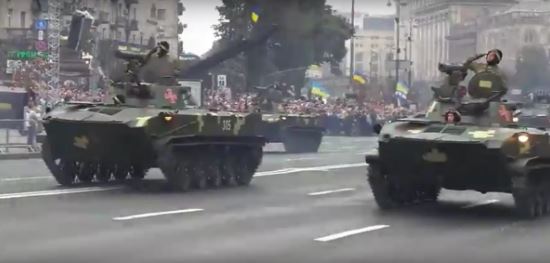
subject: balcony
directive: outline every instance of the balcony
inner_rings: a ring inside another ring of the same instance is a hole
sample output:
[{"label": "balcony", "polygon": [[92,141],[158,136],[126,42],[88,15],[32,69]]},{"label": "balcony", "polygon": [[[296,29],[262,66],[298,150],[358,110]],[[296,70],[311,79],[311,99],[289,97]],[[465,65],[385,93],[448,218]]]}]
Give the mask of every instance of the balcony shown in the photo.
[{"label": "balcony", "polygon": [[104,11],[100,11],[98,16],[96,20],[97,24],[108,24],[109,22],[109,13]]},{"label": "balcony", "polygon": [[152,25],[156,25],[154,26],[158,25],[158,21],[148,18],[146,21],[148,21],[146,22]]},{"label": "balcony", "polygon": [[128,19],[127,17],[117,16],[115,21],[115,25],[118,27],[126,27],[128,24]]}]

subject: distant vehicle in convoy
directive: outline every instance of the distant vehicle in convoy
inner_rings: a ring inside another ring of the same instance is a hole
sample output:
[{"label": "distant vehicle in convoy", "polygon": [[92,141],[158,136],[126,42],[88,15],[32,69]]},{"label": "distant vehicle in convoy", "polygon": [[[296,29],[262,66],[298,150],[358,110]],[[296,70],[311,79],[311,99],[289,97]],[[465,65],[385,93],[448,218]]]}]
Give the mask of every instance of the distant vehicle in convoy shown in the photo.
[{"label": "distant vehicle in convoy", "polygon": [[550,139],[547,133],[538,129],[520,127],[513,120],[518,105],[501,100],[502,92],[491,92],[502,88],[503,82],[496,75],[486,72],[477,73],[468,84],[468,94],[480,94],[471,90],[481,90],[486,94],[468,99],[457,96],[458,82],[452,79],[459,76],[459,80],[464,79],[466,70],[463,66],[441,65],[439,70],[449,75],[449,84],[433,89],[435,98],[425,116],[399,119],[376,129],[379,134],[378,148],[365,156],[368,164],[368,180],[379,208],[388,209],[419,202],[436,201],[441,188],[456,190],[475,190],[482,193],[493,192],[511,193],[514,197],[516,209],[522,216],[535,217],[547,214],[550,210]]},{"label": "distant vehicle in convoy", "polygon": [[286,114],[268,113],[262,115],[262,122],[259,134],[266,138],[269,143],[283,143],[283,144],[287,153],[311,153],[318,152],[322,140],[324,129],[321,125],[320,120],[317,116],[305,114]]},{"label": "distant vehicle in convoy", "polygon": [[514,119],[520,126],[527,127],[546,129],[550,128],[550,95],[535,95],[532,101],[523,104],[519,110],[517,115]]},{"label": "distant vehicle in convoy", "polygon": [[[160,168],[169,183],[174,189],[185,191],[193,188],[200,189],[225,185],[248,185],[262,160],[265,138],[256,134],[261,121],[261,115],[256,113],[242,113],[214,112],[195,108],[190,87],[180,86],[174,77],[162,77],[155,83],[140,82],[138,75],[143,55],[118,52],[116,56],[128,61],[127,77],[113,84],[113,104],[71,102],[49,111],[43,120],[47,136],[42,145],[42,157],[50,171],[59,184],[67,186],[77,183],[106,182],[111,180],[124,181],[129,176],[133,179],[143,179],[150,168]],[[255,40],[244,40],[203,60],[196,63],[180,72],[179,76],[185,77],[190,72],[196,72],[214,65],[255,45],[263,43],[268,38],[267,34]]]},{"label": "distant vehicle in convoy", "polygon": [[282,104],[284,95],[279,91],[271,87],[264,89],[260,89],[258,96],[260,109],[262,113],[262,123],[258,133],[265,137],[269,143],[283,143],[286,153],[313,153],[318,152],[325,130],[318,115],[310,114],[290,114],[276,111],[277,105]]}]

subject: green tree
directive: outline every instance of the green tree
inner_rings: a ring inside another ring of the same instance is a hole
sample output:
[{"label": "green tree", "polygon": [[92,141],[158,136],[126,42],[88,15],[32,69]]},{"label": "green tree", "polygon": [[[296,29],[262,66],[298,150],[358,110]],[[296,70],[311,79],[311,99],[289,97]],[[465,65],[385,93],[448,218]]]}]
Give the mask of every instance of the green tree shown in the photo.
[{"label": "green tree", "polygon": [[[280,0],[276,1],[256,0],[226,0],[218,9],[220,16],[219,24],[214,27],[222,45],[226,41],[252,36],[261,32],[274,23],[279,26],[279,31],[272,39],[268,47],[260,47],[249,51],[246,70],[249,85],[259,84],[262,76],[277,71],[300,68],[304,69],[291,71],[286,76],[285,81],[295,85],[298,93],[304,81],[305,68],[312,64],[320,64],[324,62],[329,62],[336,67],[346,54],[345,41],[352,36],[352,26],[343,18],[335,15],[331,7],[325,4],[325,0]],[[261,9],[259,22],[255,24],[250,21],[251,8],[257,6]]]},{"label": "green tree", "polygon": [[549,61],[547,54],[542,46],[527,46],[522,49],[516,61],[516,73],[514,77],[515,84],[525,91],[529,91],[533,89],[539,88],[548,84],[550,80],[549,75],[549,69],[548,65]]}]

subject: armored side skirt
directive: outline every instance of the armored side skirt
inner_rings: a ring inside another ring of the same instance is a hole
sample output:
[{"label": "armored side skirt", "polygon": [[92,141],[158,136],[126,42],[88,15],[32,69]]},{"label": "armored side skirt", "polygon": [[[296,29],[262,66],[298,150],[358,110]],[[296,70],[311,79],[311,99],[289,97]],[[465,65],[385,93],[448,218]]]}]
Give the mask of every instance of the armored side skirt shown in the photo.
[{"label": "armored side skirt", "polygon": [[91,122],[50,121],[44,125],[47,134],[47,138],[51,146],[52,153],[55,158],[60,158],[81,161],[106,161],[120,163],[140,163],[154,160],[154,152],[151,141],[142,128],[131,128],[126,125],[117,123]]},{"label": "armored side skirt", "polygon": [[316,134],[324,132],[324,128],[315,126],[285,126],[284,124],[277,122],[270,123],[268,122],[262,122],[261,135],[265,137],[268,141],[274,143],[283,142],[285,138],[287,132],[302,133],[309,133]]},{"label": "armored side skirt", "polygon": [[[448,142],[430,142],[408,139],[392,139],[390,142],[379,142],[379,162],[390,175],[403,180],[411,179],[416,180],[437,180],[444,188],[456,190],[465,190],[470,189],[485,192],[495,191],[504,192],[509,192],[511,187],[509,166],[506,157],[502,155],[498,149],[490,150],[482,143]],[[370,161],[367,155],[367,162],[372,162],[372,156]]]}]

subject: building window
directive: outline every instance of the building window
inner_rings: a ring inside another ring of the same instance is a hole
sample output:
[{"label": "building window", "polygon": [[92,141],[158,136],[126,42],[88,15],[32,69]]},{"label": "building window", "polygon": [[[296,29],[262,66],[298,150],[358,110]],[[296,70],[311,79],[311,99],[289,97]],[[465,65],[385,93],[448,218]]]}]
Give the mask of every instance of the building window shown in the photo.
[{"label": "building window", "polygon": [[119,31],[117,31],[116,34],[116,39],[120,41],[123,41],[121,32]]},{"label": "building window", "polygon": [[158,9],[157,12],[157,19],[160,20],[165,20],[166,18],[166,9]]},{"label": "building window", "polygon": [[118,14],[119,16],[123,16],[123,8],[121,3],[119,3],[118,6]]},{"label": "building window", "polygon": [[102,39],[105,39],[106,37],[106,28],[103,28],[102,31]]},{"label": "building window", "polygon": [[9,8],[11,9],[8,9],[8,18],[7,16],[8,22],[8,28],[11,28],[12,27],[12,23],[13,9]]},{"label": "building window", "polygon": [[26,12],[21,12],[20,18],[20,22],[21,28],[26,28]]},{"label": "building window", "polygon": [[150,17],[152,18],[156,18],[157,12],[157,10],[155,4],[153,4],[150,10]]},{"label": "building window", "polygon": [[364,54],[362,53],[364,52],[359,52],[355,54],[355,60],[358,61],[363,61]]},{"label": "building window", "polygon": [[133,19],[136,20],[137,18],[137,8],[134,7],[133,10]]}]

